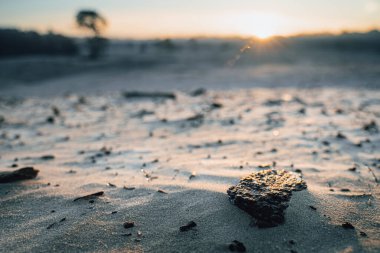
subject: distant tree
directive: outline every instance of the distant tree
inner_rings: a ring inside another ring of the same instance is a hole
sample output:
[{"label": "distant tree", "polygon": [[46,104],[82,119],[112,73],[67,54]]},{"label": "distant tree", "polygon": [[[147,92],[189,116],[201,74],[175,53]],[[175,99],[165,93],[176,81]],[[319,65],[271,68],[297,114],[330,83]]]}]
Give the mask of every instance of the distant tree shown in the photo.
[{"label": "distant tree", "polygon": [[89,56],[91,59],[95,59],[99,57],[103,52],[107,44],[107,40],[101,36],[102,31],[107,27],[107,23],[104,17],[103,17],[95,11],[91,10],[82,10],[77,13],[76,17],[76,21],[79,27],[84,28],[89,30],[93,33],[93,37],[87,40],[89,52]]}]

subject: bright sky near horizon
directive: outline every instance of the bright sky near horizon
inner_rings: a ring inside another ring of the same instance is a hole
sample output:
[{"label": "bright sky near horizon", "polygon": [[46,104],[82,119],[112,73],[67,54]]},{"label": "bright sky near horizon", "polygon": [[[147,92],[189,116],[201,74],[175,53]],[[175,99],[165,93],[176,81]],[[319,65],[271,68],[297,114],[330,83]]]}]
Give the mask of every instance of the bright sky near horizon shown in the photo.
[{"label": "bright sky near horizon", "polygon": [[0,0],[0,27],[13,27],[37,30],[44,33],[49,30],[70,35],[80,35],[84,33],[75,26],[75,13],[81,9],[95,9],[108,20],[109,26],[104,35],[116,38],[144,38],[167,37],[212,36],[227,36],[236,35],[266,37],[273,35],[285,35],[303,33],[353,31],[366,31],[372,29],[380,29],[380,0],[268,0],[262,1],[244,0],[129,0],[32,0]]}]

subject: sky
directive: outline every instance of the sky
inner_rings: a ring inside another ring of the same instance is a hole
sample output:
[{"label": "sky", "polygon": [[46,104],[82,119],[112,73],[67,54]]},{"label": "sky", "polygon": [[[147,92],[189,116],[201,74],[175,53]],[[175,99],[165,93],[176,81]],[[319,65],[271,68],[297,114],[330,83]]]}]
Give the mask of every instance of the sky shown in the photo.
[{"label": "sky", "polygon": [[380,0],[267,0],[263,1],[247,0],[0,0],[0,27],[11,27],[42,32],[52,31],[73,36],[85,36],[84,31],[78,28],[75,23],[75,15],[79,10],[86,9],[95,10],[107,19],[108,26],[103,35],[114,38],[148,38],[210,36],[256,36],[264,38],[275,35],[290,35],[302,33],[319,33],[323,32],[338,33],[342,31],[366,31],[374,29],[380,29]]}]

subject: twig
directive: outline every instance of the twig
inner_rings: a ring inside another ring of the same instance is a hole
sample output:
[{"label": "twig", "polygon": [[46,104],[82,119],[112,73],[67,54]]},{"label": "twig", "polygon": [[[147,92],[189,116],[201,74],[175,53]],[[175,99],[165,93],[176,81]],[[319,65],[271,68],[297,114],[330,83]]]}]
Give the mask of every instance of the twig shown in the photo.
[{"label": "twig", "polygon": [[368,166],[367,167],[369,171],[370,171],[373,176],[376,183],[378,183],[378,179],[372,169]]}]

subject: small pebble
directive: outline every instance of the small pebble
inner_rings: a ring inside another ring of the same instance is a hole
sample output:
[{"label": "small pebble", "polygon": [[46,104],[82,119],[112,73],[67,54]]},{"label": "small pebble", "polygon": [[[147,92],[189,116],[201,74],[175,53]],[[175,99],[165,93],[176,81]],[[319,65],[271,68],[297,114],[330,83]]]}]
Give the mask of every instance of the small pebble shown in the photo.
[{"label": "small pebble", "polygon": [[130,221],[126,222],[123,224],[123,227],[127,229],[130,228],[134,227],[134,222]]},{"label": "small pebble", "polygon": [[234,240],[229,246],[230,251],[235,252],[235,251],[238,252],[246,252],[246,248],[243,243],[236,240]]},{"label": "small pebble", "polygon": [[347,222],[346,222],[342,224],[342,227],[345,229],[355,229],[355,228],[351,223]]},{"label": "small pebble", "polygon": [[187,231],[197,226],[197,225],[194,221],[190,221],[188,224],[180,227],[180,231],[183,232]]}]

